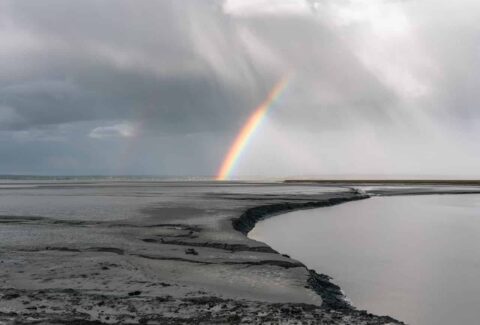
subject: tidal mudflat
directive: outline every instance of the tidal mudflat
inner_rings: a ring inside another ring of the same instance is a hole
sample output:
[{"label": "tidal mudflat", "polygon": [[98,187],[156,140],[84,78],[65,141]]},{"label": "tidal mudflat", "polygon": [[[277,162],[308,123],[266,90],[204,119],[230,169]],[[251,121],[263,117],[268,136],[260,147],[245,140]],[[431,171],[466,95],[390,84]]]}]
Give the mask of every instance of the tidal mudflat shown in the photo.
[{"label": "tidal mudflat", "polygon": [[3,182],[0,186],[0,322],[43,324],[101,323],[164,324],[244,324],[292,322],[343,324],[374,324],[397,323],[392,318],[374,316],[347,306],[338,287],[332,284],[327,277],[309,270],[300,262],[278,253],[267,245],[248,239],[240,229],[243,221],[306,206],[328,205],[360,198],[349,189],[303,185],[201,182],[114,182],[104,181]]},{"label": "tidal mudflat", "polygon": [[370,197],[366,193],[347,187],[312,184],[188,182],[53,181],[38,182],[3,182],[0,186],[0,321],[39,324],[106,323],[199,324],[226,323],[230,324],[285,323],[301,322],[315,324],[399,324],[392,317],[373,315],[349,305],[338,286],[331,282],[323,266],[316,272],[306,267],[303,262],[281,254],[264,243],[247,238],[245,234],[262,218],[300,209],[329,206]]},{"label": "tidal mudflat", "polygon": [[268,243],[275,249],[300,260],[309,267],[332,276],[355,306],[379,314],[387,314],[411,324],[427,325],[440,324],[477,324],[480,319],[480,283],[478,279],[480,267],[480,195],[435,195],[384,197],[377,197],[333,207],[293,212],[259,222],[249,236]]}]

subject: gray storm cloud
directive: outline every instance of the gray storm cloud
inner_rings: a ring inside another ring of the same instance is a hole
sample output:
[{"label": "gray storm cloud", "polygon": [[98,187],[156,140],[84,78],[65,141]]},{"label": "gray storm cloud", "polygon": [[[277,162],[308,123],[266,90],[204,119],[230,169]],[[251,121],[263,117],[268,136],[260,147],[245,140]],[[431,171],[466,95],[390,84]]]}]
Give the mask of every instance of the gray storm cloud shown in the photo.
[{"label": "gray storm cloud", "polygon": [[272,108],[238,165],[237,176],[322,176],[403,175],[459,177],[476,177],[480,156],[477,143],[479,134],[478,91],[480,63],[478,57],[480,5],[472,0],[454,2],[425,0],[419,1],[351,0],[333,1],[274,0],[176,1],[122,1],[0,0],[0,151],[0,173],[121,173],[179,175],[213,175],[241,126],[279,78],[291,74],[287,88]]}]

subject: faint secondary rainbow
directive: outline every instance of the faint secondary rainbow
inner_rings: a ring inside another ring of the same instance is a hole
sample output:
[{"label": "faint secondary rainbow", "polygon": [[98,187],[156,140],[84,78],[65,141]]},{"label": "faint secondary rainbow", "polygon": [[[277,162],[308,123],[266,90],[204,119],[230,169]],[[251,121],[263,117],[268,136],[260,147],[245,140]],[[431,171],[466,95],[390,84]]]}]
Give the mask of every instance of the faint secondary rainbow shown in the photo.
[{"label": "faint secondary rainbow", "polygon": [[238,134],[224,159],[216,177],[217,180],[226,180],[230,175],[244,150],[247,146],[255,131],[260,125],[269,109],[278,98],[286,87],[289,81],[289,75],[286,75],[277,82],[271,90],[266,98],[255,110],[250,116]]}]

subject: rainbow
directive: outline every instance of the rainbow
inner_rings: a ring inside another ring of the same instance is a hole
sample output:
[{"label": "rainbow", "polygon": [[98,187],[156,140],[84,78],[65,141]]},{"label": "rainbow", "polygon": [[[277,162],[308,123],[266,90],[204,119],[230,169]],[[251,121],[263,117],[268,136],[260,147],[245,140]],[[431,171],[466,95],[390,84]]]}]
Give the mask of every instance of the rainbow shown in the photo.
[{"label": "rainbow", "polygon": [[272,104],[277,100],[286,87],[289,81],[289,75],[286,75],[277,82],[268,94],[266,98],[254,111],[243,126],[235,139],[223,161],[221,166],[216,176],[216,180],[224,180],[228,179],[240,157],[256,130],[263,120]]}]

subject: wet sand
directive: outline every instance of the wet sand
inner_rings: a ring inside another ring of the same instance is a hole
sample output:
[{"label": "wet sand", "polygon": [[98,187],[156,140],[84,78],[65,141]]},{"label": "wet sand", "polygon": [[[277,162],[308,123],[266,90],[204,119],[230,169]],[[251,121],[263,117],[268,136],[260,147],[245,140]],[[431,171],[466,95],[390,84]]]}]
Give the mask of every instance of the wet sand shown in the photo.
[{"label": "wet sand", "polygon": [[[164,324],[260,323],[299,322],[317,324],[393,324],[400,323],[389,317],[380,317],[358,310],[346,303],[340,289],[326,276],[309,269],[300,262],[278,253],[265,244],[247,238],[245,234],[259,219],[292,210],[318,207],[367,198],[366,192],[338,187],[322,187],[311,184],[247,184],[130,182],[126,183],[104,183],[34,184],[32,188],[0,188],[0,266],[0,321],[39,324],[103,323]],[[401,194],[401,190],[385,189],[389,193]],[[136,210],[132,208],[133,202],[141,201]]]}]

